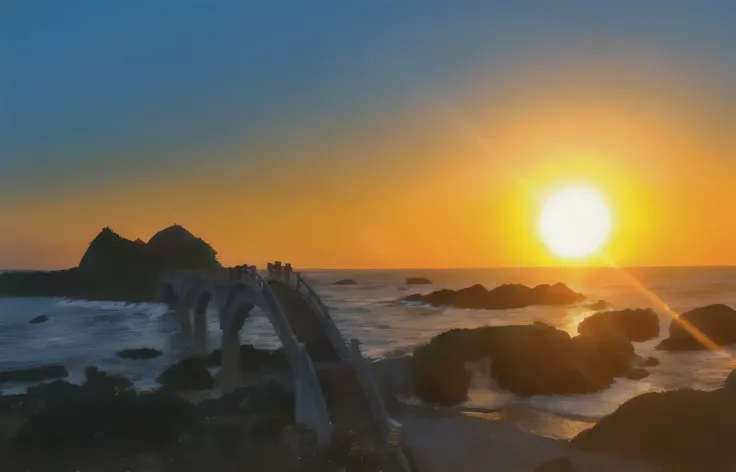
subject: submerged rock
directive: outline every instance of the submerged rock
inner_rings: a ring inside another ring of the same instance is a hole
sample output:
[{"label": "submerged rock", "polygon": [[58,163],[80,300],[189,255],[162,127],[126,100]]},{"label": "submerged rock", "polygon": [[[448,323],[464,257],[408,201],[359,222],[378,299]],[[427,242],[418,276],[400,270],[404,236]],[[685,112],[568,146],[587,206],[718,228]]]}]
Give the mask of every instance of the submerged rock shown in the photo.
[{"label": "submerged rock", "polygon": [[639,368],[632,368],[625,374],[625,378],[636,381],[640,380],[649,376],[650,374],[649,372],[643,369]]},{"label": "submerged rock", "polygon": [[452,306],[460,308],[491,309],[505,309],[520,308],[535,305],[564,305],[578,302],[584,299],[584,296],[573,291],[564,284],[558,283],[554,285],[539,285],[533,288],[518,284],[508,284],[497,287],[489,291],[484,286],[477,284],[457,291],[446,289],[435,291],[425,295],[415,294],[405,297],[406,301],[427,303],[436,306]]},{"label": "submerged rock", "polygon": [[208,364],[207,359],[192,357],[183,360],[169,367],[158,377],[157,381],[161,384],[170,389],[176,391],[195,391],[212,389],[214,386],[214,379],[208,369]]},{"label": "submerged rock", "polygon": [[500,387],[521,396],[584,393],[595,392],[611,385],[615,377],[623,375],[630,370],[629,363],[635,357],[633,345],[625,339],[616,337],[598,337],[582,335],[572,338],[565,332],[537,322],[535,325],[487,327],[472,329],[454,329],[438,335],[427,344],[415,350],[411,365],[414,393],[424,401],[444,405],[454,405],[466,399],[470,377],[465,364],[487,358],[491,361],[491,376]]},{"label": "submerged rock", "polygon": [[35,317],[28,322],[31,324],[37,324],[46,322],[49,319],[47,315],[40,315],[36,317]]},{"label": "submerged rock", "polygon": [[434,283],[430,280],[425,278],[419,277],[416,277],[412,278],[407,278],[405,282],[408,285],[415,285],[430,284]]},{"label": "submerged rock", "polygon": [[154,358],[162,356],[162,352],[155,349],[149,348],[140,348],[136,349],[128,349],[117,352],[117,356],[126,359],[135,359],[137,360]]},{"label": "submerged rock", "polygon": [[49,379],[62,378],[68,377],[69,374],[64,365],[49,365],[48,366],[44,366],[25,369],[21,369],[8,371],[0,371],[0,382],[35,382]]},{"label": "submerged rock", "polygon": [[333,283],[333,285],[358,285],[358,282],[353,279],[341,279],[343,280],[339,280]]},{"label": "submerged rock", "polygon": [[669,337],[661,342],[656,349],[674,351],[683,351],[707,349],[708,341],[698,339],[686,326],[694,327],[711,342],[719,346],[727,345],[736,343],[736,311],[728,306],[721,304],[716,304],[708,306],[697,308],[682,314],[679,318],[672,321],[669,328]]},{"label": "submerged rock", "polygon": [[604,300],[597,300],[586,305],[585,308],[596,311],[606,310],[612,306],[610,303]]},{"label": "submerged rock", "polygon": [[659,336],[659,319],[655,312],[651,309],[625,309],[627,310],[607,311],[602,311],[594,314],[584,319],[577,327],[579,333],[597,336],[612,334],[624,337],[634,342],[642,342]]},{"label": "submerged rock", "polygon": [[736,403],[728,387],[711,392],[685,389],[640,395],[626,402],[611,414],[603,418],[590,429],[581,433],[571,442],[574,447],[587,451],[611,452],[638,459],[653,461],[662,466],[678,467],[670,470],[694,471],[719,471],[736,470],[736,452],[731,439],[736,433]]},{"label": "submerged rock", "polygon": [[660,361],[655,357],[651,356],[641,360],[640,365],[643,367],[653,367],[659,365]]}]

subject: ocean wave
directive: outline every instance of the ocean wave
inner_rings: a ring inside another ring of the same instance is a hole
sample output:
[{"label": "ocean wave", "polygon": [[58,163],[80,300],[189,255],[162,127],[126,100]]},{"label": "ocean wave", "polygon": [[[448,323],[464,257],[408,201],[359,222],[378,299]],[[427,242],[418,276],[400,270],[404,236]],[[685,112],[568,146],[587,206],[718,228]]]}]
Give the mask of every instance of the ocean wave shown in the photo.
[{"label": "ocean wave", "polygon": [[370,313],[371,311],[370,309],[363,307],[358,306],[358,307],[331,308],[330,309],[342,314],[351,314],[366,313]]}]

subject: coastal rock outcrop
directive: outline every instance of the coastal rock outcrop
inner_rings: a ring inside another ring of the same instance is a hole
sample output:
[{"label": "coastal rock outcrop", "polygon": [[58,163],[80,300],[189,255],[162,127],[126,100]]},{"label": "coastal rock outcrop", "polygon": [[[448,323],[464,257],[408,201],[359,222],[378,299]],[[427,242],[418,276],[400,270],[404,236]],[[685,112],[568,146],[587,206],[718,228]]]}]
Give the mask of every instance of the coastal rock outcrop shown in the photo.
[{"label": "coastal rock outcrop", "polygon": [[578,302],[584,300],[584,296],[573,291],[561,282],[553,285],[542,284],[532,288],[519,284],[507,284],[499,286],[489,291],[482,285],[478,284],[459,290],[452,290],[446,289],[435,291],[425,295],[415,294],[405,297],[405,301],[426,303],[435,306],[451,306],[459,308],[492,309],[506,309],[521,308],[534,305],[564,305]]},{"label": "coastal rock outcrop", "polygon": [[358,285],[358,282],[353,279],[342,279],[333,283],[333,285]]},{"label": "coastal rock outcrop", "polygon": [[157,381],[164,386],[174,391],[197,391],[210,389],[214,387],[214,379],[208,369],[208,363],[206,358],[191,357],[183,360],[169,367],[158,377]]},{"label": "coastal rock outcrop", "polygon": [[405,282],[408,285],[422,285],[430,284],[434,283],[430,280],[426,278],[418,277],[415,277],[411,278],[407,278]]},{"label": "coastal rock outcrop", "polygon": [[174,225],[159,232],[147,243],[128,240],[106,227],[91,241],[77,268],[47,272],[0,272],[0,296],[17,296],[62,297],[98,300],[151,301],[157,289],[159,273],[168,270],[220,268],[215,249],[180,226]]},{"label": "coastal rock outcrop", "polygon": [[594,336],[605,335],[612,333],[622,336],[634,342],[642,342],[659,336],[659,319],[656,313],[651,309],[625,309],[627,310],[607,311],[602,311],[594,314],[584,319],[577,327],[579,333],[585,335],[590,335]]},{"label": "coastal rock outcrop", "polygon": [[159,266],[173,271],[193,268],[202,269],[215,269],[221,267],[216,257],[217,253],[210,245],[200,238],[198,238],[180,225],[173,225],[162,230],[151,237],[146,246]]},{"label": "coastal rock outcrop", "polygon": [[47,315],[40,315],[35,317],[28,322],[31,324],[38,324],[46,322],[49,319]]},{"label": "coastal rock outcrop", "polygon": [[193,405],[171,393],[163,392],[140,394],[130,387],[130,382],[120,376],[110,376],[94,368],[88,368],[86,381],[82,386],[76,386],[63,382],[53,383],[53,387],[37,388],[26,395],[44,398],[26,424],[16,433],[11,442],[13,453],[49,457],[80,454],[92,451],[145,451],[168,445],[175,444],[181,433],[195,431],[198,426],[199,417]]},{"label": "coastal rock outcrop", "polygon": [[51,379],[55,379],[68,377],[69,374],[65,366],[61,365],[49,365],[45,366],[42,366],[24,369],[20,369],[7,371],[0,371],[0,382],[37,382]]},{"label": "coastal rock outcrop", "polygon": [[614,336],[591,336],[583,335],[572,338],[565,332],[541,323],[532,325],[487,327],[472,329],[455,329],[442,333],[414,351],[411,367],[414,394],[425,402],[443,405],[455,405],[465,400],[471,377],[465,365],[486,358],[490,360],[490,375],[500,387],[521,396],[584,393],[595,392],[611,385],[614,377],[623,376],[630,370],[630,362],[635,356],[633,345],[625,338]]},{"label": "coastal rock outcrop", "polygon": [[627,457],[651,461],[661,466],[674,468],[664,470],[693,471],[716,471],[736,470],[736,451],[730,439],[736,434],[736,403],[727,382],[722,389],[709,392],[685,389],[640,395],[626,402],[611,414],[601,419],[590,429],[579,434],[571,442],[574,447],[587,451],[609,452],[621,454]]},{"label": "coastal rock outcrop", "polygon": [[138,360],[149,359],[159,357],[162,355],[162,352],[158,350],[150,348],[140,348],[136,349],[128,349],[119,351],[117,354],[118,357],[126,359],[133,359]]},{"label": "coastal rock outcrop", "polygon": [[[669,329],[669,337],[665,339],[658,345],[656,349],[674,351],[683,351],[707,349],[707,343],[712,342],[719,346],[727,345],[736,343],[736,310],[722,304],[715,304],[694,309],[683,314],[677,319],[672,320]],[[699,339],[688,327],[694,328],[708,340]]]}]

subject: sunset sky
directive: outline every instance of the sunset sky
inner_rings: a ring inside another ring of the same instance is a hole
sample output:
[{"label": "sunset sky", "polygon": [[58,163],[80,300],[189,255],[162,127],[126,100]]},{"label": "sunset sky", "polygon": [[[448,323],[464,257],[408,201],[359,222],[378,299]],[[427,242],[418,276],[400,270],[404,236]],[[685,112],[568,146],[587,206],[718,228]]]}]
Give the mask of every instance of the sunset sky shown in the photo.
[{"label": "sunset sky", "polygon": [[[519,267],[571,264],[551,253],[539,237],[538,218],[547,196],[571,184],[594,188],[606,199],[613,217],[613,231],[604,252],[619,265],[736,265],[736,2],[726,0],[516,1],[271,1],[9,1],[0,3],[0,268],[64,268],[76,265],[93,237],[106,225],[128,238],[147,239],[159,229],[177,222],[213,245],[226,265],[281,259],[299,268]],[[597,256],[575,264],[601,264]]]}]

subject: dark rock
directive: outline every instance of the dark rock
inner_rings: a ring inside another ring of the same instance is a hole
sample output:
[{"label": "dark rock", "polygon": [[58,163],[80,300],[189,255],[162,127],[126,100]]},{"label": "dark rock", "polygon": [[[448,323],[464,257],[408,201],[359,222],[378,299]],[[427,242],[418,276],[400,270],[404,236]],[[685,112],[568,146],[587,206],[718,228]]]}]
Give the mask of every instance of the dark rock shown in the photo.
[{"label": "dark rock", "polygon": [[43,388],[39,388],[27,394],[43,397],[40,407],[12,439],[13,452],[27,455],[40,455],[44,457],[75,456],[100,452],[137,453],[148,451],[175,444],[181,433],[195,431],[198,426],[199,418],[193,405],[171,393],[161,392],[139,395],[131,388],[120,388],[130,384],[125,378],[110,375],[90,367],[87,371],[87,381],[81,386],[73,386],[64,382],[56,382]]},{"label": "dark rock", "polygon": [[658,365],[659,365],[660,361],[655,357],[649,356],[641,361],[640,365],[643,367],[654,367]]},{"label": "dark rock", "polygon": [[625,374],[625,378],[636,381],[640,380],[649,376],[650,374],[649,372],[643,369],[639,368],[632,368]]},{"label": "dark rock", "polygon": [[358,282],[353,279],[341,279],[343,280],[339,280],[333,283],[333,285],[358,285]]},{"label": "dark rock", "polygon": [[578,326],[578,332],[581,334],[587,334],[595,336],[602,336],[611,333],[622,336],[634,342],[642,342],[653,338],[659,336],[659,320],[655,312],[650,309],[625,309],[627,310],[609,311],[604,311],[596,313],[584,319]]},{"label": "dark rock", "polygon": [[268,413],[275,415],[279,414],[293,422],[294,417],[295,395],[293,382],[289,383],[282,379],[270,379],[250,386],[242,387],[228,393],[217,399],[210,399],[200,402],[197,408],[201,415],[206,418],[220,418],[238,416],[249,416],[255,413],[262,414]]},{"label": "dark rock", "polygon": [[9,371],[0,371],[0,382],[36,382],[56,378],[66,378],[69,374],[66,368],[62,365],[47,365],[49,366],[44,366],[25,369],[21,369]]},{"label": "dark rock", "polygon": [[521,396],[584,393],[595,392],[611,385],[615,377],[623,375],[630,370],[629,363],[635,354],[632,344],[627,340],[613,336],[602,337],[580,336],[572,338],[565,332],[537,322],[537,325],[488,327],[469,329],[454,329],[438,335],[427,344],[416,349],[412,358],[411,371],[414,393],[424,401],[444,405],[453,405],[463,401],[466,397],[470,379],[465,364],[487,358],[491,361],[491,375],[500,387]]},{"label": "dark rock", "polygon": [[146,244],[127,240],[106,227],[93,239],[79,263],[79,267],[67,270],[46,272],[5,272],[0,274],[0,296],[33,296],[78,298],[98,300],[151,301],[158,290],[159,275],[163,270],[206,269],[220,266],[216,258],[216,251],[204,241],[195,237],[179,226],[175,225],[160,232]]},{"label": "dark rock", "polygon": [[217,252],[203,240],[195,236],[180,225],[173,225],[162,230],[151,237],[146,246],[159,266],[174,271],[188,269],[214,269],[222,267],[216,258]]},{"label": "dark rock", "polygon": [[[290,370],[291,366],[285,352],[282,348],[275,350],[259,349],[250,344],[245,344],[240,346],[240,367],[241,371],[250,372],[255,372],[264,369],[276,371]],[[207,358],[207,365],[211,367],[220,366],[222,362],[221,355],[221,349],[217,348]]]},{"label": "dark rock", "polygon": [[40,315],[36,317],[35,317],[28,322],[31,324],[37,324],[45,322],[49,319],[47,315]]},{"label": "dark rock", "polygon": [[610,303],[604,300],[597,300],[599,301],[592,302],[586,305],[585,308],[596,311],[606,310],[612,306]]},{"label": "dark rock", "polygon": [[731,394],[722,389],[711,392],[684,389],[657,393],[646,393],[627,401],[611,414],[603,418],[590,429],[579,434],[571,443],[574,447],[587,451],[618,453],[631,458],[652,461],[664,467],[680,467],[670,470],[705,471],[716,471],[736,470],[736,452],[731,439],[736,433],[736,405]]},{"label": "dark rock", "polygon": [[405,283],[408,285],[432,284],[433,282],[430,280],[425,278],[419,277],[415,277],[413,278],[407,278]]},{"label": "dark rock", "polygon": [[124,377],[119,375],[110,375],[94,366],[90,366],[85,369],[85,376],[86,380],[84,387],[90,395],[100,394],[105,395],[116,395],[125,391],[132,390],[133,386],[132,382]]},{"label": "dark rock", "polygon": [[736,393],[736,370],[732,370],[729,374],[724,382],[723,389],[727,393],[732,394]]},{"label": "dark rock", "polygon": [[574,472],[574,468],[570,460],[565,457],[550,460],[541,464],[535,468],[534,472]]},{"label": "dark rock", "polygon": [[539,285],[533,288],[518,284],[508,284],[497,287],[489,291],[479,284],[456,291],[447,289],[435,291],[425,295],[415,294],[408,296],[404,300],[414,302],[422,302],[437,306],[452,306],[460,308],[491,309],[505,309],[520,308],[535,305],[562,305],[574,303],[583,300],[584,296],[573,291],[563,284],[559,283],[554,285]]},{"label": "dark rock", "polygon": [[155,358],[161,356],[162,352],[155,349],[149,348],[140,348],[136,349],[128,349],[117,352],[117,356],[126,359],[135,359],[137,360]]},{"label": "dark rock", "polygon": [[[673,319],[669,328],[669,337],[661,342],[657,348],[662,350],[683,351],[707,349],[710,343],[720,346],[736,343],[736,311],[722,303],[694,309],[683,314],[677,319]],[[707,339],[700,339],[689,330],[686,326],[694,328]]]},{"label": "dark rock", "polygon": [[214,387],[214,380],[208,369],[208,364],[207,359],[194,357],[185,359],[169,367],[158,377],[157,381],[166,387],[175,391],[194,391],[210,389]]}]

